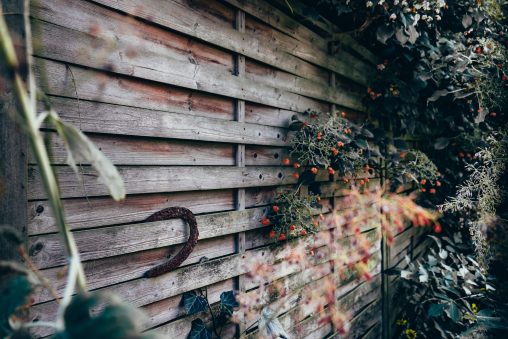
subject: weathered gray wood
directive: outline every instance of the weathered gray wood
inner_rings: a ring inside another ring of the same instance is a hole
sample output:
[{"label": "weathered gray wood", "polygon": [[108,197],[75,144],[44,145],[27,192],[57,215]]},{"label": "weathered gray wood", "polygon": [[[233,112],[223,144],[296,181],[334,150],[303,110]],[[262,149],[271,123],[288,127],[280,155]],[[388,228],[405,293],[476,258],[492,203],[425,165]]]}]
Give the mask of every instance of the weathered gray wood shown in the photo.
[{"label": "weathered gray wood", "polygon": [[[134,224],[79,231],[73,232],[83,261],[118,255],[184,243],[188,237],[188,227],[181,219],[172,219],[172,220]],[[235,211],[204,215],[196,217],[199,227],[200,239],[206,239],[262,227],[260,220],[264,212],[263,207],[241,211]],[[41,268],[65,264],[66,260],[64,249],[58,236],[53,234],[30,237],[30,245],[31,259]]]},{"label": "weathered gray wood", "polygon": [[336,59],[307,50],[301,51],[297,48],[289,49],[283,49],[281,45],[274,45],[272,41],[263,39],[259,37],[247,37],[243,34],[232,29],[218,26],[202,11],[189,11],[184,1],[169,1],[162,3],[154,0],[144,1],[143,6],[136,6],[135,0],[130,0],[114,3],[102,0],[94,0],[94,1],[164,26],[232,51],[274,66],[295,74],[299,74],[304,65],[301,59],[305,59],[322,67],[328,68],[360,82],[365,82],[366,70],[361,62],[355,61],[354,65],[361,68],[363,72],[358,72],[352,68],[349,59],[345,61]]},{"label": "weathered gray wood", "polygon": [[[234,165],[234,146],[226,143],[215,143],[196,141],[157,138],[137,137],[122,135],[108,135],[92,133],[86,133],[92,142],[116,165],[156,165],[160,166],[175,165],[213,165],[225,166]],[[55,133],[45,132],[44,136],[52,164],[62,165],[67,164],[67,152],[63,140]],[[30,151],[28,160],[30,164],[35,164],[35,160]],[[90,164],[81,161],[82,165]],[[69,121],[65,117],[63,121]],[[267,160],[265,164],[271,164]]]},{"label": "weathered gray wood", "polygon": [[[196,166],[188,167],[182,166],[160,167],[151,166],[133,167],[121,166],[117,168],[124,180],[127,194],[133,194],[206,190],[234,188],[242,188],[256,186],[267,186],[293,184],[298,181],[292,175],[295,171],[289,168],[269,167],[247,167],[249,168]],[[81,183],[76,178],[76,174],[68,167],[56,167],[55,170],[58,175],[62,197],[66,198],[86,196],[90,197],[108,195],[107,187],[97,181],[97,174],[91,167],[81,166],[80,171]],[[29,167],[28,198],[32,200],[45,199],[45,193],[36,167]],[[327,180],[327,175],[323,172],[316,177],[320,181]]]},{"label": "weathered gray wood", "polygon": [[[26,238],[26,228],[27,216],[26,212],[27,166],[27,154],[28,146],[26,136],[14,119],[19,116],[19,105],[9,80],[7,65],[2,59],[0,63],[0,81],[3,87],[0,93],[0,225],[9,225],[19,231],[23,238]],[[25,38],[23,18],[23,0],[4,0],[1,4],[5,19],[19,58],[23,62],[25,54]],[[0,259],[4,260],[19,259],[16,246],[7,240],[0,237]]]},{"label": "weathered gray wood", "polygon": [[280,128],[248,123],[203,117],[193,116],[186,114],[161,111],[79,100],[55,97],[51,99],[55,109],[59,112],[63,120],[72,123],[85,132],[102,133],[190,140],[211,141],[223,143],[235,143],[256,144],[278,146],[285,145],[287,130]]},{"label": "weathered gray wood", "polygon": [[[300,111],[307,109],[311,101],[302,95],[324,100],[331,100],[343,106],[359,110],[364,110],[360,95],[344,92],[332,92],[324,84],[298,77],[289,75],[291,82],[278,81],[276,88],[269,78],[257,78],[249,76],[244,79],[236,77],[223,67],[212,63],[202,64],[185,54],[174,55],[170,48],[147,39],[137,31],[147,31],[141,23],[130,33],[131,25],[122,28],[122,17],[110,11],[101,16],[97,7],[85,2],[79,2],[79,18],[71,21],[67,14],[71,12],[72,2],[62,6],[55,3],[60,0],[53,0],[54,8],[42,11],[35,10],[35,15],[56,25],[44,22],[36,22],[42,27],[37,38],[42,41],[41,47],[35,50],[35,54],[44,57],[87,66],[99,69],[110,69],[117,73],[166,83],[187,88],[201,90],[208,92]],[[101,29],[95,37],[89,34],[91,22],[95,22]],[[63,16],[57,12],[60,7],[65,7],[65,23],[56,21]],[[82,49],[83,44],[96,47],[88,52]],[[170,39],[164,36],[165,31],[160,31],[161,40]],[[364,74],[350,67],[349,72]],[[73,30],[61,28],[62,23]],[[112,43],[117,53],[111,53]],[[147,36],[150,32],[142,32]]]},{"label": "weathered gray wood", "polygon": [[[140,279],[147,270],[164,262],[175,255],[180,250],[183,245],[173,245],[168,248],[157,248],[131,254],[104,258],[83,262],[83,265],[87,279],[87,285],[90,290],[93,290],[135,279]],[[223,256],[233,254],[236,249],[233,235],[225,235],[227,236],[200,240],[188,258],[182,263],[181,267],[198,263],[204,256],[210,260]],[[47,278],[50,283],[59,296],[63,295],[66,283],[63,273],[67,273],[67,267],[60,267],[62,266],[41,270],[42,275]],[[46,289],[39,289],[34,296],[34,304],[50,301],[54,299],[52,294]]]},{"label": "weathered gray wood", "polygon": [[[124,201],[116,202],[109,197],[91,198],[65,199],[63,202],[67,224],[73,230],[137,222],[142,221],[152,214],[165,208],[175,206],[184,206],[190,209],[193,213],[198,214],[232,210],[234,206],[232,190],[201,191],[190,192],[166,193],[155,194],[133,195],[127,197]],[[33,235],[48,233],[57,231],[52,212],[46,200],[29,201],[28,209],[29,221],[28,234]]]}]

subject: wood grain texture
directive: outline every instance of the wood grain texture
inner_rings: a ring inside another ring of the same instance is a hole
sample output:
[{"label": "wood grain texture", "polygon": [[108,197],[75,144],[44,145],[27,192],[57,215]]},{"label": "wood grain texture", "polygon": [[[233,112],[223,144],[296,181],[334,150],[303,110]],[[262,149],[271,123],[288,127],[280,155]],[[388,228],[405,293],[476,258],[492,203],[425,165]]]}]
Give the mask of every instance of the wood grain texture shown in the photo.
[{"label": "wood grain texture", "polygon": [[[298,181],[292,175],[295,169],[275,167],[254,167],[240,168],[236,167],[204,166],[170,166],[166,167],[150,166],[119,166],[118,170],[125,183],[127,194],[134,194],[189,191],[196,190],[207,190],[250,187],[257,186],[268,186],[294,184]],[[55,167],[55,171],[59,179],[61,194],[62,198],[103,196],[108,195],[107,187],[97,181],[98,174],[90,167],[82,166],[80,170],[79,182],[75,173],[68,167]],[[45,199],[45,194],[37,167],[30,166],[28,176],[28,199],[33,200]],[[324,181],[328,179],[327,175],[323,172],[317,176],[317,181]]]},{"label": "wood grain texture", "polygon": [[[14,119],[19,116],[20,108],[10,78],[10,71],[2,60],[0,64],[0,225],[9,225],[18,231],[21,236],[25,241],[27,230],[26,226],[27,216],[26,210],[27,180],[27,162],[28,142],[24,133]],[[21,63],[25,61],[25,39],[23,15],[23,0],[6,0],[1,3],[3,13],[10,13],[4,17],[12,39],[17,55]],[[19,260],[17,249],[10,241],[0,238],[0,260]]]}]

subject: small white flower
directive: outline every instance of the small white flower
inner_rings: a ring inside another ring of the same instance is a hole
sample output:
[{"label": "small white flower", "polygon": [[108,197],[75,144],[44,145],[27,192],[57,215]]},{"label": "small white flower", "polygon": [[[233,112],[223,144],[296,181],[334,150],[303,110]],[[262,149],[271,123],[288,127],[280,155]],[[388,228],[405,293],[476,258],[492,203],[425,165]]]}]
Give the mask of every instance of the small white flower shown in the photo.
[{"label": "small white flower", "polygon": [[395,20],[397,16],[396,15],[395,13],[392,13],[389,18],[389,19],[393,21],[394,20]]},{"label": "small white flower", "polygon": [[395,6],[399,4],[399,0],[394,0],[394,3],[393,3]]},{"label": "small white flower", "polygon": [[366,3],[366,7],[369,8],[373,6],[373,2],[371,1],[369,1]]},{"label": "small white flower", "polygon": [[383,64],[379,64],[378,63],[377,68],[379,71],[382,71],[387,67]]},{"label": "small white flower", "polygon": [[441,16],[440,15],[436,15],[436,20],[439,21],[441,20]]}]

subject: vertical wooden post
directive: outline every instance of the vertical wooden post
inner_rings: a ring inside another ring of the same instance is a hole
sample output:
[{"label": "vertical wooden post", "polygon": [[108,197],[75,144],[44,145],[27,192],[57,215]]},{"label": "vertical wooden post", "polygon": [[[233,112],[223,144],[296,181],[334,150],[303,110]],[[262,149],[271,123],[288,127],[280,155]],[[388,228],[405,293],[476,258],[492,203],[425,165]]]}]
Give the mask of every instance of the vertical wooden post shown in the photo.
[{"label": "vertical wooden post", "polygon": [[[386,235],[383,235],[381,242],[381,249],[382,261],[381,274],[382,282],[381,286],[382,290],[381,296],[382,300],[382,339],[391,339],[391,324],[390,320],[391,316],[390,311],[390,306],[391,302],[390,297],[391,293],[390,288],[390,277],[383,272],[390,268],[391,264],[390,260],[391,256],[391,249],[388,245]],[[386,163],[381,159],[379,163],[380,169],[380,180],[382,188],[386,183]]]},{"label": "vertical wooden post", "polygon": [[[245,122],[245,100],[235,99],[235,118],[237,122]],[[245,71],[245,56],[238,54],[235,57],[235,75],[243,78]],[[245,209],[245,188],[239,188],[236,190],[235,205],[235,209],[240,211]],[[235,22],[235,29],[244,34],[245,30],[245,12],[237,8]],[[236,166],[241,168],[245,167],[245,144],[237,144],[236,153]],[[236,251],[241,254],[245,252],[245,232],[239,232],[236,237]],[[245,283],[243,275],[238,275],[236,283],[238,291],[245,292]],[[238,336],[245,330],[245,324],[241,321],[236,331]]]},{"label": "vertical wooden post", "polygon": [[[19,107],[7,74],[8,70],[4,62],[0,60],[0,225],[9,225],[17,229],[26,240],[27,214],[27,196],[26,192],[27,178],[27,139],[21,128],[15,121],[18,115]],[[24,10],[22,0],[2,0],[1,6],[21,64],[25,59],[25,38],[23,14]],[[16,248],[11,244],[0,238],[0,260],[19,259]],[[26,67],[22,63],[21,68]]]}]

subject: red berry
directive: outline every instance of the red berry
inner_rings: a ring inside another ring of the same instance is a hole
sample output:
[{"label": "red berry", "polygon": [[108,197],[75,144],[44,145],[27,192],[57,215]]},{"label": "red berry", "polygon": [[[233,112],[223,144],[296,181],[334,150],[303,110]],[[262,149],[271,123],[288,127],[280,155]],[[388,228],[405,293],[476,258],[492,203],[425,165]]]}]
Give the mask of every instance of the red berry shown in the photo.
[{"label": "red berry", "polygon": [[341,114],[342,117],[346,117],[346,112],[342,111]]},{"label": "red berry", "polygon": [[344,147],[344,143],[340,141],[338,142],[337,143],[338,147]]},{"label": "red berry", "polygon": [[286,239],[286,235],[283,233],[282,232],[279,236],[278,240],[282,241]]},{"label": "red berry", "polygon": [[322,136],[322,134],[323,133],[319,132],[317,134],[317,140],[321,140]]},{"label": "red berry", "polygon": [[482,52],[482,48],[481,47],[477,47],[475,51],[476,51],[477,54],[481,54]]},{"label": "red berry", "polygon": [[361,186],[365,185],[365,180],[361,179],[363,180],[360,180],[360,184]]},{"label": "red berry", "polygon": [[311,171],[313,174],[317,174],[318,173],[318,169],[316,167],[312,167],[311,170]]},{"label": "red berry", "polygon": [[421,179],[420,182],[421,185],[425,185],[427,181],[426,179]]},{"label": "red berry", "polygon": [[292,174],[293,178],[298,179],[299,177],[299,173],[296,172]]},{"label": "red berry", "polygon": [[282,162],[283,165],[289,165],[290,163],[290,159],[288,158],[284,158]]},{"label": "red berry", "polygon": [[490,115],[491,117],[495,118],[497,115],[497,113],[495,112],[491,112]]},{"label": "red berry", "polygon": [[436,186],[439,187],[442,185],[440,181],[436,181]]},{"label": "red berry", "polygon": [[302,166],[297,162],[296,161],[293,165],[294,168],[299,168]]},{"label": "red berry", "polygon": [[508,81],[508,76],[507,76],[504,74],[503,73],[502,80],[504,81]]},{"label": "red berry", "polygon": [[273,205],[275,206],[272,206],[273,211],[276,213],[278,213],[280,209],[277,205]]},{"label": "red berry", "polygon": [[464,158],[465,156],[464,152],[459,152],[458,154],[459,158]]},{"label": "red berry", "polygon": [[434,226],[434,232],[436,233],[440,233],[442,232],[442,228],[440,224],[438,223],[437,222]]},{"label": "red berry", "polygon": [[294,231],[296,227],[295,225],[290,225],[289,229],[291,230],[289,231]]},{"label": "red berry", "polygon": [[270,224],[270,220],[268,218],[264,217],[261,221],[262,225],[267,226]]},{"label": "red berry", "polygon": [[274,238],[276,236],[276,232],[273,230],[272,229],[269,233],[269,237],[272,238]]},{"label": "red berry", "polygon": [[305,230],[303,230],[299,233],[303,236],[307,235],[307,231]]},{"label": "red berry", "polygon": [[335,175],[335,172],[333,168],[329,167],[328,170],[329,174],[333,175],[334,173]]},{"label": "red berry", "polygon": [[431,188],[429,191],[430,194],[435,194],[436,193],[436,189],[435,188]]}]

